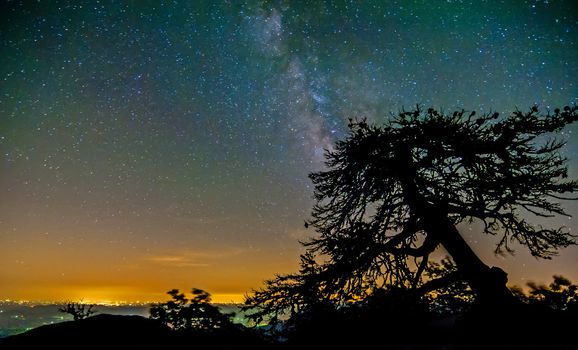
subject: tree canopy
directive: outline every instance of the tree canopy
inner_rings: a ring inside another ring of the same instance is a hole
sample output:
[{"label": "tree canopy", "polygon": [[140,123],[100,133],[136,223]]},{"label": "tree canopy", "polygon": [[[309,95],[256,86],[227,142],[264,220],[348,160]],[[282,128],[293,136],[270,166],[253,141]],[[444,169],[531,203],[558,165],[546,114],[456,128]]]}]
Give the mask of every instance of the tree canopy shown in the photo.
[{"label": "tree canopy", "polygon": [[159,321],[173,330],[178,331],[208,331],[231,327],[233,322],[229,319],[234,315],[220,313],[219,308],[211,304],[211,298],[209,293],[201,289],[193,288],[191,292],[192,296],[189,300],[184,293],[181,293],[177,288],[166,292],[171,296],[171,300],[165,303],[153,304],[150,310],[150,317]]},{"label": "tree canopy", "polygon": [[326,152],[326,169],[309,175],[315,186],[315,203],[311,219],[305,224],[316,229],[317,236],[304,243],[308,252],[302,256],[302,270],[298,274],[279,276],[246,300],[247,304],[261,309],[261,317],[269,311],[292,310],[314,299],[342,302],[362,298],[381,288],[388,286],[417,289],[436,284],[423,278],[431,255],[438,247],[443,247],[457,264],[456,276],[464,279],[480,299],[510,301],[511,294],[506,287],[507,274],[497,267],[490,268],[480,260],[455,227],[461,223],[482,222],[482,233],[498,236],[495,253],[512,252],[512,241],[526,246],[534,257],[550,259],[560,249],[575,243],[575,238],[567,228],[548,228],[528,222],[527,216],[548,217],[567,214],[561,204],[562,200],[573,199],[569,195],[578,189],[578,182],[568,179],[567,160],[560,152],[566,142],[557,134],[578,119],[577,106],[554,110],[544,115],[534,106],[526,112],[517,110],[505,118],[496,113],[478,114],[462,110],[447,114],[432,108],[423,111],[419,106],[414,110],[401,112],[384,125],[373,125],[363,120],[350,120],[348,138],[337,142],[334,150]]}]

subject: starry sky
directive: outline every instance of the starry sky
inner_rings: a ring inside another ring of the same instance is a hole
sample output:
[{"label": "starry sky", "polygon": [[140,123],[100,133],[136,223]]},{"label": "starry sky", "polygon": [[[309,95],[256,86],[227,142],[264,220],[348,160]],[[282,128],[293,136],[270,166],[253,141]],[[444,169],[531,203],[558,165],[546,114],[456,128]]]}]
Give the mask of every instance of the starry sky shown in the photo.
[{"label": "starry sky", "polygon": [[[313,234],[302,227],[312,207],[312,189],[306,174],[323,168],[323,151],[346,135],[347,118],[357,117],[383,123],[395,111],[418,104],[440,108],[508,112],[538,104],[542,111],[578,102],[578,6],[574,0],[521,1],[247,1],[4,1],[0,12],[0,299],[114,301],[163,300],[166,289],[200,287],[214,294],[216,301],[236,301],[267,278],[296,270],[300,248],[298,240]],[[578,247],[568,248],[552,261],[536,261],[520,246],[515,256],[496,257],[492,254],[494,239],[480,236],[475,226],[459,228],[488,264],[501,266],[510,273],[511,283],[522,285],[529,280],[548,282],[552,274],[562,274],[578,282]],[[578,126],[571,126],[561,136],[569,142],[565,151],[573,177],[578,177]],[[566,217],[546,222],[578,229],[577,223]],[[566,203],[569,214],[578,215],[578,203]]]}]

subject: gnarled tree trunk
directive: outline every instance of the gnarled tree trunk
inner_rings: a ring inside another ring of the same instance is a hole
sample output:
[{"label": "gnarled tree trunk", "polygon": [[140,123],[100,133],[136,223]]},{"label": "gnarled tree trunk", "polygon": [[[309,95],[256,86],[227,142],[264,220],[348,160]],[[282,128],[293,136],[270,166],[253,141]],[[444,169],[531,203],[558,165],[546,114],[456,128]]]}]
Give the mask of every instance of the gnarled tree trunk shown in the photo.
[{"label": "gnarled tree trunk", "polygon": [[407,202],[410,209],[422,222],[422,226],[427,234],[444,247],[456,263],[458,270],[476,294],[480,302],[489,305],[494,305],[498,307],[504,307],[515,304],[516,300],[506,285],[507,281],[507,274],[501,269],[497,267],[489,267],[478,257],[461,235],[449,218],[448,213],[439,207],[426,201],[420,193],[415,182],[417,174],[412,161],[411,150],[406,147],[402,147],[396,151],[399,165],[399,179]]},{"label": "gnarled tree trunk", "polygon": [[500,307],[504,307],[516,303],[516,300],[506,285],[507,281],[507,274],[501,269],[497,267],[490,267],[483,262],[475,253],[464,239],[445,213],[438,209],[431,206],[426,206],[422,215],[425,231],[439,241],[440,243],[452,257],[464,279],[468,282],[482,303],[495,305]]}]

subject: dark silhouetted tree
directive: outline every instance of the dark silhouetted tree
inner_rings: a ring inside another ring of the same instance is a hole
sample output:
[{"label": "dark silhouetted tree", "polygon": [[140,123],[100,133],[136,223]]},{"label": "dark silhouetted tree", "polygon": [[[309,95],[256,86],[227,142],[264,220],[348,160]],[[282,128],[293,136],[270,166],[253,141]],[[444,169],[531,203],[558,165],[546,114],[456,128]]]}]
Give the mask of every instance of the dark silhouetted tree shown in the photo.
[{"label": "dark silhouetted tree", "polygon": [[59,308],[58,311],[69,314],[73,316],[74,321],[82,320],[97,312],[94,308],[97,305],[93,304],[87,304],[80,302],[67,302],[65,306]]},{"label": "dark silhouetted tree", "polygon": [[154,304],[150,310],[150,318],[158,320],[172,329],[178,331],[189,330],[208,331],[232,327],[231,314],[224,314],[215,306],[211,304],[211,298],[209,293],[200,289],[192,288],[192,297],[189,299],[177,289],[170,290],[167,294],[173,299],[165,303]]},{"label": "dark silhouetted tree", "polygon": [[515,304],[517,300],[506,286],[507,274],[499,268],[487,266],[474,252],[455,226],[461,223],[482,223],[481,233],[499,236],[495,252],[512,252],[511,243],[515,242],[527,247],[534,257],[550,259],[560,249],[576,242],[566,228],[552,229],[534,225],[527,221],[528,214],[544,217],[566,215],[559,201],[578,189],[578,183],[567,178],[566,160],[559,152],[565,143],[554,135],[578,119],[577,106],[572,106],[543,115],[533,106],[528,112],[516,111],[506,118],[496,113],[478,115],[461,110],[448,114],[433,109],[404,111],[382,126],[372,125],[364,121],[350,121],[350,136],[336,144],[335,149],[326,153],[327,169],[310,175],[315,187],[316,205],[306,226],[313,226],[319,235],[304,243],[308,250],[303,266],[307,268],[299,274],[277,277],[247,299],[247,307],[255,310],[258,315],[268,311],[279,313],[281,309],[295,309],[297,305],[318,297],[343,303],[370,295],[376,290],[387,286],[426,291],[441,285],[423,278],[431,255],[439,247],[444,248],[456,264],[458,270],[442,278],[445,283],[461,278],[467,282],[480,302],[500,307]]}]

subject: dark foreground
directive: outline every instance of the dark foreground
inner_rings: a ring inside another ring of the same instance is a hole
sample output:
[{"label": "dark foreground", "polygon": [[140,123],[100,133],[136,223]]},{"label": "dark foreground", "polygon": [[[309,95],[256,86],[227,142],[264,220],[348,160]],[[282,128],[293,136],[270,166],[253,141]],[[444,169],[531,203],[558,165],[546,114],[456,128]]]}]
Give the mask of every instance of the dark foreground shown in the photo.
[{"label": "dark foreground", "polygon": [[100,314],[78,321],[70,321],[38,327],[27,332],[5,338],[0,338],[0,349],[96,349],[168,349],[172,347],[184,345],[188,348],[217,349],[257,349],[264,348],[261,340],[256,333],[241,326],[237,329],[232,329],[225,332],[181,333],[173,332],[157,321],[140,316],[131,316]]},{"label": "dark foreground", "polygon": [[0,349],[167,349],[185,348],[192,349],[277,349],[281,350],[298,349],[440,349],[578,349],[578,319],[568,314],[535,312],[530,309],[521,314],[488,318],[471,312],[466,318],[456,320],[452,319],[424,320],[400,317],[388,319],[386,314],[381,318],[362,318],[348,316],[346,320],[335,314],[317,315],[300,324],[299,329],[282,341],[276,341],[264,336],[261,331],[240,326],[209,332],[173,332],[159,322],[139,316],[125,316],[102,314],[79,321],[72,321],[39,327],[22,334],[0,339]]}]

